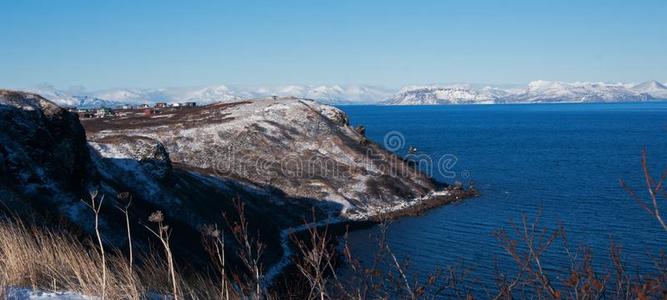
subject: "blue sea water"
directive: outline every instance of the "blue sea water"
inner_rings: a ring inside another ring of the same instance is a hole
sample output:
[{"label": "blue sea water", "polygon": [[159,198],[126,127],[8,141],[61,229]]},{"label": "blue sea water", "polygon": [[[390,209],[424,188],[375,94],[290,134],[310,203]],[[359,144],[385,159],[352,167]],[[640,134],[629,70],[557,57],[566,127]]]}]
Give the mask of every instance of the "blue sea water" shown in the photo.
[{"label": "blue sea water", "polygon": [[[442,178],[442,174],[434,173],[435,178],[444,181],[474,182],[482,196],[461,203],[437,208],[421,216],[404,218],[393,223],[388,235],[389,243],[399,258],[410,257],[410,271],[422,276],[435,268],[455,265],[472,270],[469,279],[478,288],[494,288],[494,264],[511,271],[513,264],[493,235],[496,230],[509,227],[512,221],[520,222],[523,214],[532,219],[539,215],[541,225],[554,230],[561,223],[566,229],[571,251],[587,245],[593,252],[594,262],[602,273],[608,270],[610,242],[622,245],[623,258],[630,270],[651,271],[658,251],[666,249],[667,233],[619,186],[619,179],[625,180],[639,191],[641,196],[648,196],[642,188],[641,151],[646,147],[654,176],[658,178],[667,165],[667,103],[626,103],[622,104],[553,104],[430,106],[340,106],[349,115],[353,125],[365,125],[368,138],[382,144],[386,134],[392,131],[400,132],[405,139],[404,146],[394,152],[404,156],[409,146],[415,146],[420,153],[436,158],[448,155],[456,156],[456,164],[451,168],[457,178]],[[371,228],[350,233],[350,240],[357,255],[368,260],[375,247],[372,236],[378,229]],[[546,265],[554,270],[562,269],[567,260],[563,243],[558,240],[545,255]],[[666,198],[663,212],[667,214]]]}]

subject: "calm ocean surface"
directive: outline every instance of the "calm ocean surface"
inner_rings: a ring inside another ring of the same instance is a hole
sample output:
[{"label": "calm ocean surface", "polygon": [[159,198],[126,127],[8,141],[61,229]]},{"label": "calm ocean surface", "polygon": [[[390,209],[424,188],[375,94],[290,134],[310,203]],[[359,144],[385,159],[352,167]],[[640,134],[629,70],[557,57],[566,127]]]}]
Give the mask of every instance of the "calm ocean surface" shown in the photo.
[{"label": "calm ocean surface", "polygon": [[[446,179],[436,172],[435,177],[443,181],[474,181],[482,196],[457,204],[438,208],[418,217],[403,218],[393,223],[389,235],[390,244],[400,258],[410,257],[410,271],[424,275],[438,266],[463,265],[472,272],[468,279],[480,288],[494,288],[494,263],[511,270],[511,262],[492,234],[495,230],[508,227],[512,220],[520,222],[522,213],[532,217],[541,213],[541,225],[555,229],[560,222],[566,227],[572,250],[585,245],[592,248],[596,265],[606,272],[611,240],[623,246],[623,256],[630,270],[652,270],[654,255],[667,244],[667,233],[620,188],[618,181],[622,178],[640,190],[642,176],[640,156],[643,145],[647,147],[654,176],[658,177],[667,164],[667,103],[638,103],[634,104],[543,104],[521,105],[411,106],[342,106],[354,125],[363,124],[367,129],[367,137],[381,144],[389,131],[399,131],[405,138],[405,146],[395,152],[405,156],[409,145],[436,159],[444,155],[453,155],[458,159],[451,170],[456,173],[457,179]],[[358,256],[367,260],[374,247],[371,237],[376,228],[351,232],[351,242]],[[556,242],[546,255],[547,268],[564,264],[566,257],[562,243]]]}]

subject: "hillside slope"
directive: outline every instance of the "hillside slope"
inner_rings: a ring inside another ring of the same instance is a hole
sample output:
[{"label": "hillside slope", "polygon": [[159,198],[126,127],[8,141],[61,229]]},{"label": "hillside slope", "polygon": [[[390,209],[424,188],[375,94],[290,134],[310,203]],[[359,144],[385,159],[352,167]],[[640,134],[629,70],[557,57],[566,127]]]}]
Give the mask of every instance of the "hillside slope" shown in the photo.
[{"label": "hillside slope", "polygon": [[172,161],[186,168],[208,175],[235,180],[253,185],[277,189],[291,197],[317,200],[331,212],[349,215],[368,212],[399,204],[408,200],[426,195],[436,189],[436,184],[429,178],[416,170],[401,159],[372,143],[349,126],[347,116],[339,109],[308,100],[293,98],[284,98],[211,105],[193,109],[167,109],[156,115],[147,116],[135,113],[125,117],[117,118],[87,120],[83,122],[91,141],[106,145],[99,148],[101,154],[112,158],[116,155],[115,150],[127,143],[128,138],[144,137],[160,141],[169,153]]}]

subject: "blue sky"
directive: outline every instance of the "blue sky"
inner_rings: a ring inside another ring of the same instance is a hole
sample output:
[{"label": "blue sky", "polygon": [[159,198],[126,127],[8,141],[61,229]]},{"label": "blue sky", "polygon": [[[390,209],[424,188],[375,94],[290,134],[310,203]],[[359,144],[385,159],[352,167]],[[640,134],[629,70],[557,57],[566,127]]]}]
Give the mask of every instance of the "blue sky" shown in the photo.
[{"label": "blue sky", "polygon": [[667,82],[667,1],[469,1],[289,1],[138,1],[0,0],[0,37],[0,87],[28,87],[47,82],[61,88],[84,86],[90,89],[125,87],[158,87],[218,84],[339,84],[362,83],[393,87],[408,84],[465,82],[495,84],[523,84],[536,79],[574,81],[621,81],[634,82],[652,79]]}]

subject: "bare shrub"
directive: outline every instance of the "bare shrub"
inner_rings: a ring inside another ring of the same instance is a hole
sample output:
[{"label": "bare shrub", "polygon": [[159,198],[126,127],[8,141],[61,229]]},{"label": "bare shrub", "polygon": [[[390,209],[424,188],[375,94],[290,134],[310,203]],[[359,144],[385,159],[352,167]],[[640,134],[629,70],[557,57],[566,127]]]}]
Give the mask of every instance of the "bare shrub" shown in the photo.
[{"label": "bare shrub", "polygon": [[[300,238],[296,235],[291,235],[290,238],[295,246],[298,254],[295,258],[295,265],[300,273],[308,282],[309,290],[307,293],[307,299],[324,299],[329,298],[327,273],[329,272],[334,280],[331,282],[339,282],[336,275],[336,271],[331,262],[336,254],[336,250],[331,245],[331,237],[328,232],[328,225],[325,225],[321,231],[317,226],[307,224],[305,229],[306,233],[306,239]],[[313,220],[316,213],[313,210]]]},{"label": "bare shrub", "polygon": [[[498,292],[494,299],[514,299],[517,291],[522,291],[522,297],[529,297],[541,299],[601,299],[605,298],[618,299],[652,299],[663,298],[667,293],[667,278],[665,265],[656,262],[655,269],[657,273],[647,272],[630,275],[626,270],[626,266],[621,257],[622,248],[611,241],[609,253],[609,264],[606,269],[595,268],[593,262],[594,254],[591,248],[584,246],[576,253],[571,251],[565,229],[562,225],[553,231],[539,225],[539,217],[530,222],[524,214],[521,224],[512,224],[511,231],[503,230],[496,231],[495,235],[503,248],[510,256],[518,269],[513,276],[504,276],[504,270],[497,270],[498,284]],[[565,255],[570,263],[555,266],[548,272],[544,265],[544,254],[551,249],[556,241],[560,241],[563,246],[563,250],[554,254]],[[567,275],[559,279],[558,274]],[[664,254],[659,256],[664,262]]]},{"label": "bare shrub", "polygon": [[[519,269],[515,277],[510,280],[503,278],[499,278],[498,283],[499,294],[495,298],[511,299],[513,290],[522,285],[529,285],[534,291],[540,295],[546,294],[553,298],[557,299],[561,297],[561,292],[554,287],[550,278],[546,273],[543,266],[542,257],[545,252],[561,234],[559,230],[550,232],[545,228],[538,227],[538,222],[529,223],[525,214],[520,225],[512,224],[513,237],[508,231],[502,229],[493,233],[507,254],[509,254]],[[519,246],[525,246],[524,250]]]},{"label": "bare shrub", "polygon": [[[242,286],[251,287],[251,294],[254,299],[260,299],[266,292],[262,285],[263,277],[263,267],[261,262],[266,246],[259,238],[259,232],[253,237],[250,232],[245,212],[245,204],[239,199],[237,199],[235,205],[238,221],[232,221],[228,215],[223,215],[225,221],[230,228],[232,236],[239,247],[237,253],[240,260],[248,272],[250,276],[247,280],[242,280],[236,273],[236,280]],[[248,284],[241,284],[245,281]]]},{"label": "bare shrub", "polygon": [[664,188],[664,183],[667,176],[667,170],[664,171],[658,181],[655,181],[649,169],[647,159],[647,153],[646,148],[644,148],[641,157],[641,165],[643,173],[645,186],[649,196],[649,200],[645,201],[636,193],[634,189],[627,185],[625,181],[620,180],[620,185],[627,191],[631,198],[637,202],[647,213],[656,219],[665,231],[667,231],[667,225],[661,215],[659,200],[663,201],[667,197],[667,193]]},{"label": "bare shrub", "polygon": [[423,279],[409,271],[409,259],[400,259],[394,252],[387,239],[387,235],[390,228],[390,219],[380,214],[376,218],[380,221],[377,225],[379,230],[376,239],[376,248],[369,263],[361,263],[360,258],[353,256],[348,237],[349,227],[346,227],[342,242],[341,252],[342,258],[347,265],[346,271],[343,275],[335,265],[340,253],[335,246],[335,238],[330,231],[329,225],[316,226],[317,222],[307,223],[304,232],[290,236],[297,251],[294,260],[296,268],[306,284],[305,292],[297,293],[292,292],[299,298],[312,299],[389,299],[393,298],[408,299],[434,299],[445,296],[451,298],[465,298],[471,295],[469,289],[463,286],[467,273],[453,266],[445,269],[437,268]]}]

